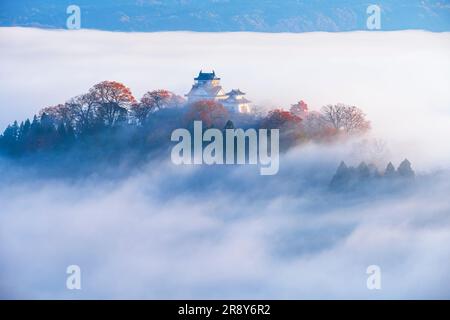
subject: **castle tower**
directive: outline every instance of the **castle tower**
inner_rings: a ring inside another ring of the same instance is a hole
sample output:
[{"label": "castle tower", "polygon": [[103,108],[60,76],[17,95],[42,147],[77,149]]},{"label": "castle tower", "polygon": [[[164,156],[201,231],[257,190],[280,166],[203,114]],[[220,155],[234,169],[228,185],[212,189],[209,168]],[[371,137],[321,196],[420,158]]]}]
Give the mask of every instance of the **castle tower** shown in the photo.
[{"label": "castle tower", "polygon": [[244,96],[246,94],[239,89],[234,89],[227,93],[226,92],[227,98],[221,103],[227,108],[231,111],[241,113],[249,113],[251,110],[249,105],[251,101],[247,100]]},{"label": "castle tower", "polygon": [[217,77],[214,71],[210,73],[200,71],[198,75],[194,80],[195,82],[191,89],[189,93],[185,95],[188,98],[188,102],[193,102],[201,100],[212,100],[219,101],[223,100],[227,98],[227,96],[222,88],[220,84],[220,78]]}]

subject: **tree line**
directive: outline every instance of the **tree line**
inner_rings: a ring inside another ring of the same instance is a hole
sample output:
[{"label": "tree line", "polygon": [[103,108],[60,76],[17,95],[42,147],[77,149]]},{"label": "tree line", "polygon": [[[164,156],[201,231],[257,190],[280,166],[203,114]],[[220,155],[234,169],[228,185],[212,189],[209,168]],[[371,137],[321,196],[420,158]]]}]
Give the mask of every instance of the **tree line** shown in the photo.
[{"label": "tree line", "polygon": [[393,181],[403,183],[415,178],[415,173],[411,166],[409,159],[404,159],[399,165],[397,170],[391,162],[388,163],[384,171],[380,171],[374,164],[366,164],[365,162],[361,162],[357,167],[347,166],[344,161],[341,162],[330,182],[330,189],[338,191],[345,191],[359,189],[363,186],[376,182],[388,182],[392,183]]},{"label": "tree line", "polygon": [[370,129],[370,124],[362,110],[354,106],[339,104],[325,106],[319,111],[311,111],[303,100],[287,109],[277,108],[263,113],[261,108],[247,114],[231,112],[217,101],[205,100],[189,103],[182,97],[167,90],[157,90],[146,92],[138,101],[133,95],[130,89],[123,84],[115,81],[104,81],[95,85],[86,93],[74,97],[63,103],[41,109],[37,115],[20,123],[16,121],[6,128],[0,138],[0,153],[8,155],[18,156],[45,151],[64,151],[78,144],[103,149],[112,148],[122,152],[128,148],[152,149],[152,147],[169,144],[170,131],[181,127],[190,128],[194,120],[202,120],[205,128],[223,128],[227,127],[280,129],[280,141],[286,148],[304,141],[330,141],[340,138],[363,133]]}]

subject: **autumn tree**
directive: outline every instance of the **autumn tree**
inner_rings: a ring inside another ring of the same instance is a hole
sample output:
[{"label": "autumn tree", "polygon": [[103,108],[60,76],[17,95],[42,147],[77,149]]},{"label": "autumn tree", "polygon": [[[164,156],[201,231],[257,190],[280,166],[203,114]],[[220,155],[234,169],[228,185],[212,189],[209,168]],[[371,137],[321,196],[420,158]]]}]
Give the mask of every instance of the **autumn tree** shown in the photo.
[{"label": "autumn tree", "polygon": [[310,111],[307,115],[302,122],[303,127],[307,136],[312,139],[320,140],[327,139],[333,136],[336,132],[333,126],[328,123],[325,118],[321,113],[314,111]]},{"label": "autumn tree", "polygon": [[269,129],[284,129],[293,128],[301,123],[301,118],[297,116],[289,111],[287,111],[280,109],[275,109],[270,111],[266,117],[262,120],[261,127]]},{"label": "autumn tree", "polygon": [[270,129],[280,129],[280,139],[281,143],[280,148],[285,150],[298,142],[303,136],[302,128],[301,123],[301,118],[291,113],[291,112],[280,109],[276,109],[270,111],[265,118],[263,118],[260,124],[261,128]]},{"label": "autumn tree", "polygon": [[45,114],[52,119],[55,123],[59,124],[60,123],[68,124],[72,125],[73,124],[73,120],[72,111],[69,105],[67,104],[58,104],[58,105],[46,107],[40,110],[39,115],[41,118],[43,114]]},{"label": "autumn tree", "polygon": [[144,94],[144,96],[140,99],[139,103],[134,103],[131,107],[131,115],[138,123],[142,124],[146,123],[150,114],[167,107],[177,107],[184,103],[184,99],[167,90],[153,90],[155,91],[150,91]]},{"label": "autumn tree", "polygon": [[97,122],[95,109],[97,101],[95,95],[91,93],[87,93],[85,94],[79,95],[69,100],[66,105],[70,111],[70,116],[74,127],[80,132],[85,132],[89,130],[94,127],[95,123]]},{"label": "autumn tree", "polygon": [[225,124],[228,119],[228,112],[226,108],[221,104],[215,101],[211,100],[201,100],[188,105],[188,111],[186,115],[186,119],[190,122],[196,120],[202,120],[204,127],[210,127],[223,128]]},{"label": "autumn tree", "polygon": [[129,88],[121,83],[113,81],[104,81],[93,86],[89,92],[90,96],[94,101],[97,119],[99,119],[106,125],[111,127],[122,121],[126,120],[128,109],[132,104],[137,103]]},{"label": "autumn tree", "polygon": [[153,90],[155,91],[150,91],[144,94],[144,95],[141,99],[141,103],[142,103],[149,106],[155,110],[157,110],[161,109],[168,104],[173,94],[167,90]]},{"label": "autumn tree", "polygon": [[182,96],[172,93],[174,92],[169,92],[171,93],[171,96],[169,102],[168,101],[167,107],[174,108],[179,108],[185,106],[186,102],[186,99]]},{"label": "autumn tree", "polygon": [[334,105],[327,105],[322,108],[322,113],[326,122],[328,122],[334,129],[338,130],[342,130],[346,132],[351,134],[356,133],[361,133],[367,131],[370,127],[370,122],[366,120],[365,115],[362,110],[354,106],[350,106],[342,104],[338,104]]},{"label": "autumn tree", "polygon": [[295,115],[301,118],[302,119],[306,118],[306,117],[308,113],[308,105],[302,100],[301,99],[298,103],[291,105],[290,112]]},{"label": "autumn tree", "polygon": [[68,128],[70,127],[75,129],[79,132],[84,132],[93,127],[96,121],[95,109],[97,102],[93,94],[87,93],[72,98],[63,104],[59,104],[54,106],[46,107],[40,110],[39,115],[41,118],[44,113],[51,118],[58,125],[62,123]]}]

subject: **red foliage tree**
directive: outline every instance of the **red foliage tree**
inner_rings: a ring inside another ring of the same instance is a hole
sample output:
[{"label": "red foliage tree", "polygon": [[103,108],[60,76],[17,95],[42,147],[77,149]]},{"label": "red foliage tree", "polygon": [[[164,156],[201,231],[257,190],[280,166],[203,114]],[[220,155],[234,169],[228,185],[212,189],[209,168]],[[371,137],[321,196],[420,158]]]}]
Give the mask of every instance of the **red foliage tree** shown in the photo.
[{"label": "red foliage tree", "polygon": [[65,103],[67,104],[60,104],[53,106],[46,107],[40,110],[39,115],[41,118],[44,114],[49,117],[57,124],[64,123],[62,124],[68,125],[72,125],[73,120],[72,111],[69,104]]},{"label": "red foliage tree", "polygon": [[263,119],[262,124],[262,128],[273,129],[280,129],[290,127],[294,127],[301,123],[301,118],[297,116],[291,112],[280,109],[274,109],[269,112],[267,116]]},{"label": "red foliage tree", "polygon": [[204,127],[210,127],[223,128],[225,124],[228,119],[228,112],[226,108],[221,104],[215,101],[209,100],[200,100],[190,105],[186,117],[189,122],[196,120],[202,120]]},{"label": "red foliage tree", "polygon": [[93,86],[89,92],[92,96],[96,104],[97,118],[102,119],[105,124],[112,127],[117,122],[126,118],[128,107],[137,102],[132,94],[130,89],[123,84],[115,81],[104,81]]},{"label": "red foliage tree", "polygon": [[145,123],[151,113],[155,112],[166,107],[178,107],[184,103],[184,99],[181,97],[167,90],[153,90],[155,91],[150,91],[144,94],[139,103],[136,103],[131,106],[132,117],[142,124]]},{"label": "red foliage tree", "polygon": [[143,105],[147,106],[152,109],[157,110],[162,108],[168,105],[169,102],[173,95],[174,94],[167,90],[153,90],[155,91],[150,91],[144,94],[144,95],[140,100]]},{"label": "red foliage tree", "polygon": [[290,112],[295,115],[303,119],[307,116],[308,112],[308,105],[302,100],[301,100],[297,103],[292,105],[290,109]]},{"label": "red foliage tree", "polygon": [[94,127],[97,121],[102,119],[97,119],[96,110],[95,111],[97,103],[95,96],[91,93],[87,93],[75,97],[69,100],[66,104],[70,110],[71,117],[73,122],[76,129],[82,132],[90,129]]}]

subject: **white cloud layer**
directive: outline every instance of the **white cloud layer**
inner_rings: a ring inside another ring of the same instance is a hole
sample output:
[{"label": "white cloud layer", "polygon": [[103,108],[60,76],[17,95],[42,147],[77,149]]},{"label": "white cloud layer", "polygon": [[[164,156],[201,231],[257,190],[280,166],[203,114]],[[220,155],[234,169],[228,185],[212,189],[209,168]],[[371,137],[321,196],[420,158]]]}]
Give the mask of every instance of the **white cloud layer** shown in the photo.
[{"label": "white cloud layer", "polygon": [[[0,217],[0,293],[3,298],[168,298],[360,298],[369,299],[392,298],[450,298],[449,276],[450,205],[446,197],[449,187],[448,176],[439,177],[415,187],[410,191],[386,195],[374,190],[370,196],[353,199],[341,198],[326,191],[332,160],[318,161],[331,154],[326,148],[312,147],[306,159],[302,157],[304,150],[296,150],[283,158],[284,167],[278,176],[268,178],[259,176],[255,168],[212,168],[212,175],[203,168],[175,167],[171,164],[152,163],[138,174],[127,179],[114,182],[97,180],[74,183],[43,181],[8,183],[0,187],[2,210]],[[73,264],[80,265],[82,273],[82,291],[70,291],[65,288],[66,267]],[[368,290],[366,286],[366,267],[377,264],[382,269],[381,290]]]},{"label": "white cloud layer", "polygon": [[2,128],[14,120],[30,117],[42,107],[59,103],[73,96],[85,92],[94,84],[106,79],[120,81],[129,86],[137,97],[151,89],[164,88],[183,94],[188,92],[199,69],[208,70],[215,69],[227,90],[239,86],[257,105],[286,107],[302,98],[315,110],[328,103],[343,102],[361,107],[372,121],[375,134],[388,140],[392,149],[400,151],[393,155],[398,162],[405,156],[411,158],[418,167],[425,168],[437,162],[450,162],[450,125],[450,33],[434,33],[418,31],[283,34],[245,33],[193,33],[189,32],[149,33],[115,33],[87,30],[72,31],[64,30],[53,31],[17,28],[0,28],[0,124]]}]

